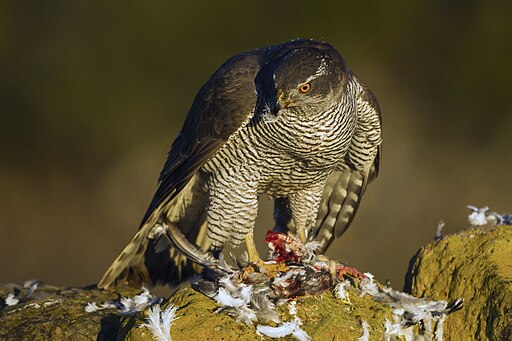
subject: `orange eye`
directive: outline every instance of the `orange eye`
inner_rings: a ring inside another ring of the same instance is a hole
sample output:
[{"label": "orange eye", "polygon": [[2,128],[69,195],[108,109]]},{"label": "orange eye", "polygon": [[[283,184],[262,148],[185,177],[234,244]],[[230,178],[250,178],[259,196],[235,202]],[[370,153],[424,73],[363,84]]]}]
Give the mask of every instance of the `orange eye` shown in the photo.
[{"label": "orange eye", "polygon": [[309,83],[305,83],[301,85],[300,84],[299,90],[301,93],[305,93],[309,92],[311,88],[311,84]]}]

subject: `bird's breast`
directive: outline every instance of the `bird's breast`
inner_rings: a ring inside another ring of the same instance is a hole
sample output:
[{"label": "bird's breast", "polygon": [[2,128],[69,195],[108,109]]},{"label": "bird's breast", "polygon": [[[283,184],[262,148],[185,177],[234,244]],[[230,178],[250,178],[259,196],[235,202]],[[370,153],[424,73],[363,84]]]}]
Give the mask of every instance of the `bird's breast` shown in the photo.
[{"label": "bird's breast", "polygon": [[334,108],[318,115],[306,116],[294,115],[286,112],[272,122],[263,124],[260,130],[261,138],[261,149],[270,148],[291,156],[297,160],[306,162],[311,167],[329,167],[337,163],[346,153],[350,145],[350,141],[353,135],[355,128],[355,116],[350,112],[344,112],[339,108]]},{"label": "bird's breast", "polygon": [[312,118],[289,115],[279,115],[276,120],[264,121],[257,125],[248,125],[236,133],[203,168],[209,172],[217,173],[222,177],[227,179],[236,178],[240,181],[253,181],[258,183],[258,191],[275,197],[280,196],[285,196],[307,186],[323,181],[345,156],[349,147],[355,128],[355,119],[351,115],[339,112],[333,110]]}]

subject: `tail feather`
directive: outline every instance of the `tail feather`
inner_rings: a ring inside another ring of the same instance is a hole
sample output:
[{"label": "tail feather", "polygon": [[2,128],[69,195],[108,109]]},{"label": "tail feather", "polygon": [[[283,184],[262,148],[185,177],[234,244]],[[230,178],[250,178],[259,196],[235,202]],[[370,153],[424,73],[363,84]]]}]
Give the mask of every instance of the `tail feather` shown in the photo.
[{"label": "tail feather", "polygon": [[334,239],[342,235],[348,228],[353,220],[358,208],[366,186],[366,178],[359,170],[355,170],[345,169],[347,170],[333,172],[328,180],[325,188],[317,218],[316,234],[314,236],[314,240],[320,242],[322,251],[325,251],[330,245]]},{"label": "tail feather", "polygon": [[144,264],[144,255],[148,245],[148,240],[147,236],[149,232],[149,228],[142,227],[136,234],[110,266],[104,274],[97,286],[104,289],[117,285],[125,285],[139,287],[148,282],[150,277],[148,270]]},{"label": "tail feather", "polygon": [[203,188],[204,178],[195,175],[190,182],[172,200],[161,207],[157,207],[147,219],[121,253],[110,266],[102,277],[97,286],[104,289],[117,285],[126,285],[136,287],[140,287],[144,285],[151,286],[159,284],[176,284],[188,277],[200,271],[201,267],[197,266],[173,245],[167,234],[173,231],[179,231],[180,235],[193,243],[198,243],[203,250],[207,249],[208,245],[204,238],[206,226],[205,221],[205,210],[207,198]]},{"label": "tail feather", "polygon": [[[173,231],[179,230],[174,223],[165,227],[163,234],[155,237],[151,239],[150,233],[152,228],[147,226],[143,226],[109,267],[98,284],[98,288],[107,289],[113,286],[123,285],[135,287],[150,286],[154,286],[158,284],[165,284],[172,285],[177,284],[183,280],[201,271],[201,267],[196,266],[193,261],[198,261],[195,259],[190,259],[172,245],[170,243],[167,235]],[[171,225],[174,229],[168,229]]]},{"label": "tail feather", "polygon": [[336,224],[334,227],[334,232],[335,238],[339,237],[347,230],[355,215],[359,206],[360,201],[365,189],[366,185],[365,177],[361,173],[360,171],[351,171],[350,178],[346,188],[346,195],[336,220]]}]

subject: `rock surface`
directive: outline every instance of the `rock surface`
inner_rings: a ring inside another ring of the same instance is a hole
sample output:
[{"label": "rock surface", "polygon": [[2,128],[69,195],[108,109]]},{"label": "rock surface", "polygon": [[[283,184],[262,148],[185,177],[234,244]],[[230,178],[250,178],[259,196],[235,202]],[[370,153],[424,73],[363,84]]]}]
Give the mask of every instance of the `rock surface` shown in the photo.
[{"label": "rock surface", "polygon": [[[512,340],[512,226],[488,227],[470,229],[429,244],[422,248],[412,260],[406,280],[406,291],[417,297],[426,297],[430,299],[452,301],[463,297],[465,301],[463,309],[448,316],[443,325],[445,340]],[[11,284],[0,286],[0,340],[155,340],[150,328],[144,326],[150,313],[148,308],[122,313],[117,303],[123,303],[122,297],[136,297],[140,290],[117,288],[111,291],[97,290],[94,286],[82,288],[61,288],[41,284],[36,288],[34,282],[23,286]],[[364,335],[368,335],[370,340],[394,340],[396,335],[407,335],[389,333],[397,324],[397,315],[401,309],[392,308],[389,303],[377,302],[377,294],[361,295],[361,284],[356,281],[346,287],[350,301],[336,298],[331,289],[319,294],[294,298],[297,319],[301,320],[300,328],[314,340],[355,340]],[[177,291],[161,304],[161,309],[172,306],[178,307],[177,318],[171,325],[170,334],[174,340],[222,340],[237,339],[244,340],[269,339],[256,334],[256,326],[243,324],[223,312],[216,312],[220,308],[215,301],[194,290],[188,285]],[[289,302],[275,306],[282,323],[293,321]],[[409,336],[420,331],[417,327],[406,330],[400,327],[400,332],[407,331]],[[94,303],[102,309],[89,311],[85,309],[89,303]],[[398,297],[398,300],[412,301],[396,292],[387,298]],[[441,320],[437,320],[433,333],[438,331]],[[390,290],[378,285],[380,294]],[[366,334],[362,324],[368,325]],[[389,332],[385,336],[386,324]],[[139,295],[141,299],[148,296]]]},{"label": "rock surface", "polygon": [[458,298],[464,298],[464,309],[450,316],[444,327],[444,334],[447,340],[512,340],[512,226],[489,226],[470,229],[429,244],[423,247],[411,261],[410,267],[406,278],[405,291],[419,297],[428,297],[446,300]]},{"label": "rock surface", "polygon": [[[116,309],[100,310],[94,313],[85,312],[85,308],[89,302],[101,303],[117,299],[121,296],[132,296],[140,291],[132,289],[120,289],[115,292],[84,288],[62,288],[46,285],[40,285],[30,294],[31,289],[16,285],[0,285],[0,340],[115,340],[120,325],[121,315]],[[16,304],[8,305],[5,299],[9,296],[9,293],[16,293],[16,300],[20,300]]]},{"label": "rock surface", "polygon": [[[369,296],[361,297],[355,293],[350,293],[350,304],[335,298],[331,292],[326,292],[321,295],[298,297],[296,305],[297,315],[304,324],[300,327],[314,340],[355,340],[363,335],[362,321],[366,321],[369,325],[370,339],[375,340],[381,339],[384,332],[384,319],[391,319],[391,308],[373,301]],[[256,333],[256,327],[237,322],[232,318],[222,313],[217,314],[213,312],[217,307],[216,303],[190,288],[183,288],[172,296],[169,302],[175,306],[180,307],[177,314],[178,318],[172,325],[171,334],[174,340],[250,340],[259,339]],[[141,313],[123,319],[123,328],[120,334],[126,340],[154,340],[149,329],[137,327],[144,323],[147,313]],[[290,307],[286,304],[276,308],[283,322],[293,320],[288,311]]]},{"label": "rock surface", "polygon": [[[130,297],[140,292],[132,289],[116,288],[114,292],[85,288],[59,288],[41,284],[28,299],[21,299],[16,305],[11,306],[5,305],[5,298],[14,290],[18,292],[17,297],[22,298],[27,290],[14,285],[5,285],[0,288],[0,340],[155,340],[148,328],[140,326],[146,321],[147,310],[134,314],[122,315],[116,308],[109,308],[86,313],[85,307],[90,303],[102,304],[106,302],[118,300],[122,296]],[[335,298],[333,293],[328,291],[320,295],[300,297],[296,301],[297,316],[302,320],[302,328],[315,340],[347,340],[356,339],[363,334],[362,320],[369,324],[370,339],[380,339],[384,331],[383,321],[392,317],[391,308],[375,301],[369,296],[360,297],[358,293],[349,291],[350,303]],[[177,320],[172,324],[171,333],[174,340],[228,340],[232,339],[251,340],[258,338],[255,326],[248,326],[223,313],[214,313],[218,307],[214,301],[189,287],[185,287],[174,293],[166,304],[162,304],[162,309],[171,304],[179,307]],[[283,321],[290,320],[289,308],[287,304],[276,307]]]}]

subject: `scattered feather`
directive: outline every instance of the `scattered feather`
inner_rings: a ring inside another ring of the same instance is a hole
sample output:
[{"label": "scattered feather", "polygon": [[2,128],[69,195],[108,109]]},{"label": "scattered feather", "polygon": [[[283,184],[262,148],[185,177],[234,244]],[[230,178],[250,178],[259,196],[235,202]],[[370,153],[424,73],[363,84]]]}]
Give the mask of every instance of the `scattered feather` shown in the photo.
[{"label": "scattered feather", "polygon": [[303,254],[304,252],[303,261],[305,264],[309,263],[314,259],[316,255],[316,250],[317,252],[320,248],[322,244],[320,242],[316,241],[310,241],[303,245]]},{"label": "scattered feather", "polygon": [[487,207],[478,208],[478,207],[470,205],[466,207],[470,209],[472,213],[468,216],[468,220],[471,225],[476,227],[477,226],[482,226],[486,224],[487,224],[486,212],[490,209]]},{"label": "scattered feather", "polygon": [[253,293],[251,301],[251,305],[257,317],[257,321],[264,322],[273,322],[277,323],[281,322],[279,316],[275,310],[275,306],[273,302],[269,299],[266,293]]},{"label": "scattered feather", "polygon": [[154,304],[161,303],[161,298],[155,297],[150,293],[148,289],[144,287],[142,293],[139,294],[132,297],[123,297],[120,299],[118,307],[122,314],[130,314],[138,312]]},{"label": "scattered feather", "polygon": [[233,317],[236,321],[241,322],[249,326],[253,326],[253,323],[258,321],[258,319],[255,311],[247,306],[243,306],[238,308],[232,307],[222,307],[216,312],[224,312]]},{"label": "scattered feather", "polygon": [[[216,311],[219,312],[225,312],[232,316],[237,320],[249,325],[258,320],[256,312],[252,308],[253,286],[242,283],[235,285],[229,276],[219,279],[219,286],[215,296],[213,298],[221,308]],[[263,300],[259,300],[258,303],[263,304]],[[265,315],[269,315],[266,311]]]},{"label": "scattered feather", "polygon": [[9,293],[5,300],[5,304],[8,306],[13,306],[19,303],[19,299],[15,297],[16,296],[12,293]]},{"label": "scattered feather", "polygon": [[332,290],[334,283],[333,274],[326,269],[320,269],[313,266],[300,266],[292,265],[287,271],[286,275],[273,283],[272,288],[276,295],[282,298],[292,298],[309,294],[314,295],[328,290]]},{"label": "scattered feather", "polygon": [[292,336],[294,336],[297,340],[302,341],[307,341],[311,340],[311,337],[303,330],[299,327],[292,332]]},{"label": "scattered feather", "polygon": [[[391,307],[396,320],[394,325],[387,321],[385,325],[386,331],[385,335],[389,335],[404,336],[408,341],[408,327],[412,325],[422,325],[425,337],[431,340],[434,336],[434,330],[437,337],[442,334],[442,325],[439,321],[449,314],[462,308],[462,299],[456,300],[450,304],[445,301],[430,301],[388,288],[384,288],[375,295],[372,295],[375,301],[381,302]],[[437,327],[434,323],[438,320]]]},{"label": "scattered feather", "polygon": [[482,226],[487,224],[494,225],[512,225],[512,214],[500,214],[494,211],[490,211],[488,207],[479,208],[475,206],[469,205],[467,207],[471,210],[471,214],[468,216],[468,220],[471,225],[475,227]]},{"label": "scattered feather", "polygon": [[141,327],[145,327],[149,329],[155,338],[159,341],[172,341],[170,333],[171,326],[173,321],[177,320],[176,314],[178,307],[170,305],[162,311],[159,304],[156,304],[150,308],[148,312],[147,323],[142,324]]},{"label": "scattered feather", "polygon": [[304,248],[309,251],[312,252],[316,252],[321,246],[323,244],[318,241],[311,241],[304,244]]},{"label": "scattered feather", "polygon": [[368,272],[367,272],[363,274],[367,277],[361,280],[361,293],[360,295],[361,297],[367,294],[368,295],[373,296],[380,292],[378,286],[374,280],[374,275]]},{"label": "scattered feather", "polygon": [[303,341],[311,340],[310,336],[303,330],[301,328],[302,322],[297,314],[297,308],[296,301],[289,301],[289,311],[290,315],[294,318],[292,321],[281,323],[276,327],[257,325],[257,333],[273,338],[278,338],[287,336],[292,335],[298,340]]},{"label": "scattered feather", "polygon": [[163,299],[152,295],[147,288],[143,288],[143,291],[139,294],[132,297],[122,297],[116,301],[112,301],[103,303],[98,306],[95,302],[90,303],[90,301],[85,308],[86,312],[94,312],[99,310],[110,309],[117,309],[124,315],[136,313],[150,306],[161,303]]},{"label": "scattered feather", "polygon": [[237,307],[241,307],[248,304],[250,302],[252,294],[252,285],[246,285],[242,283],[237,287],[227,276],[219,281],[219,284],[223,286],[219,288],[217,294],[215,297],[216,303],[222,306]]},{"label": "scattered feather", "polygon": [[362,320],[363,334],[363,335],[356,340],[360,341],[369,341],[370,336],[369,325],[365,320]]},{"label": "scattered feather", "polygon": [[40,284],[42,283],[38,280],[32,279],[34,280],[28,280],[23,283],[23,287],[29,289],[25,295],[24,294],[24,299],[27,299],[31,297],[34,292],[38,287],[39,283]]},{"label": "scattered feather", "polygon": [[335,288],[335,296],[339,299],[340,299],[346,303],[350,304],[350,298],[346,288],[347,284],[350,288],[350,282],[347,280],[344,281],[339,283]]},{"label": "scattered feather", "polygon": [[267,336],[271,338],[280,338],[285,337],[290,335],[294,336],[297,340],[302,341],[307,341],[312,339],[309,336],[305,331],[300,328],[300,322],[296,321],[285,322],[276,327],[258,325],[256,328],[258,334]]},{"label": "scattered feather", "polygon": [[218,293],[215,299],[217,303],[218,304],[222,306],[235,307],[239,308],[247,304],[249,302],[244,299],[245,298],[238,297],[240,298],[234,297],[224,288],[219,288]]},{"label": "scattered feather", "polygon": [[498,223],[502,225],[512,225],[512,214],[502,214],[501,216],[500,214],[500,219]]},{"label": "scattered feather", "polygon": [[289,305],[289,311],[290,315],[295,316],[293,317],[297,317],[296,301],[291,301]]},{"label": "scattered feather", "polygon": [[96,311],[101,310],[101,308],[97,306],[98,305],[94,302],[88,302],[84,309],[85,309],[86,312],[91,313]]},{"label": "scattered feather", "polygon": [[440,220],[437,226],[436,233],[434,237],[434,241],[438,241],[443,239],[442,231],[445,226],[445,222],[442,220]]},{"label": "scattered feather", "polygon": [[384,333],[384,338],[386,341],[386,337],[395,336],[399,336],[401,332],[402,328],[402,324],[400,323],[391,323],[386,317],[384,325],[385,330]]},{"label": "scattered feather", "polygon": [[444,322],[446,318],[446,315],[442,315],[444,316],[441,316],[437,324],[435,335],[437,341],[443,341],[444,327]]},{"label": "scattered feather", "polygon": [[413,325],[405,325],[400,322],[392,323],[386,318],[384,325],[385,329],[383,337],[383,341],[389,341],[403,338],[407,341],[414,341],[418,339],[416,334],[414,336]]},{"label": "scattered feather", "polygon": [[99,305],[99,307],[96,303],[92,302],[93,303],[90,302],[86,305],[85,310],[86,312],[90,313],[95,312],[100,310],[109,309],[117,309],[117,306],[113,304],[107,302]]},{"label": "scattered feather", "polygon": [[288,281],[292,278],[294,274],[292,271],[289,271],[278,277],[274,278],[273,283],[274,286],[285,288],[289,286],[289,285]]},{"label": "scattered feather", "polygon": [[29,288],[33,286],[35,284],[37,289],[37,287],[40,282],[38,280],[32,279],[31,280],[27,280],[23,282],[23,287],[25,288]]},{"label": "scattered feather", "polygon": [[47,301],[43,303],[43,307],[47,307],[57,304],[61,303],[61,300],[57,299],[53,299],[48,301]]},{"label": "scattered feather", "polygon": [[31,303],[29,304],[28,304],[22,309],[33,308],[37,309],[41,307],[38,303]]}]

